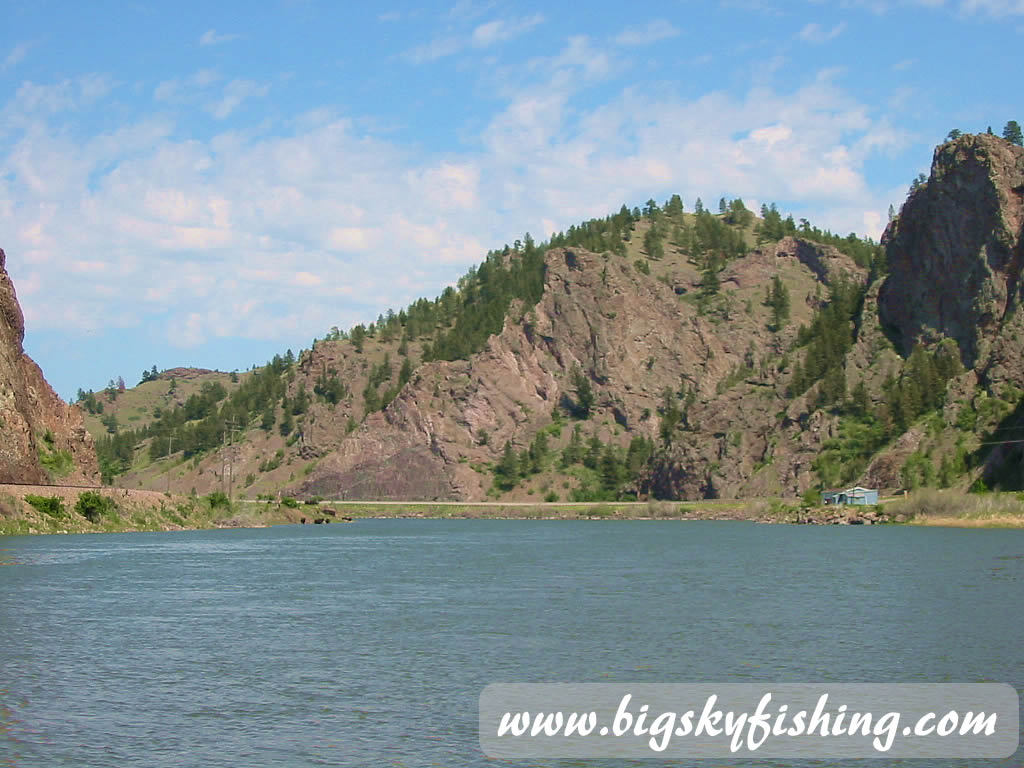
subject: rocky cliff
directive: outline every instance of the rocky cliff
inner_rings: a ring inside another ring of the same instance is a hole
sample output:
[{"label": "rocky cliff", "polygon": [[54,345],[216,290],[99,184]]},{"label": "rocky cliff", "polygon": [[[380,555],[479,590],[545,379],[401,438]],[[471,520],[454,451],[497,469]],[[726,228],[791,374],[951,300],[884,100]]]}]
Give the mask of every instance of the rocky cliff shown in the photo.
[{"label": "rocky cliff", "polygon": [[51,389],[39,368],[23,351],[24,321],[12,281],[6,271],[6,256],[0,248],[0,482],[77,484],[98,482],[99,476],[93,440],[85,428],[78,408],[65,404]]},{"label": "rocky cliff", "polygon": [[1023,347],[1012,339],[1022,320],[1016,315],[1021,299],[1021,270],[1024,253],[1024,149],[991,135],[968,135],[937,147],[928,181],[912,191],[901,212],[885,234],[890,271],[879,296],[880,319],[905,355],[918,343],[934,343],[945,336],[958,342],[964,366],[986,372],[990,366],[998,366],[997,377],[1021,379]]}]

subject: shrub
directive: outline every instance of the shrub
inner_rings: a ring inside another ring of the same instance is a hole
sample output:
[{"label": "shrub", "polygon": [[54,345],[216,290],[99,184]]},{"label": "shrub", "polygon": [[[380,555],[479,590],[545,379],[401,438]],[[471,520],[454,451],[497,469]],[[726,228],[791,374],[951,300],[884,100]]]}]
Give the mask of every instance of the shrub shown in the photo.
[{"label": "shrub", "polygon": [[62,519],[65,515],[65,511],[62,499],[56,496],[51,496],[47,497],[29,494],[24,497],[24,501],[41,513],[45,514],[56,519]]},{"label": "shrub", "polygon": [[211,510],[219,508],[230,508],[230,500],[227,495],[222,491],[214,491],[206,496],[206,500]]},{"label": "shrub", "polygon": [[39,462],[52,478],[60,478],[65,477],[73,471],[74,467],[73,457],[69,451],[59,450],[48,451],[40,446],[38,450]]},{"label": "shrub", "polygon": [[91,522],[95,523],[103,516],[116,511],[116,503],[111,499],[96,491],[85,491],[80,494],[75,506],[75,511]]},{"label": "shrub", "polygon": [[818,489],[811,487],[806,490],[802,495],[801,499],[804,506],[809,507],[817,507],[822,505],[822,494]]},{"label": "shrub", "polygon": [[284,497],[281,501],[282,505],[289,508],[299,508],[299,503],[296,499],[289,497]]}]

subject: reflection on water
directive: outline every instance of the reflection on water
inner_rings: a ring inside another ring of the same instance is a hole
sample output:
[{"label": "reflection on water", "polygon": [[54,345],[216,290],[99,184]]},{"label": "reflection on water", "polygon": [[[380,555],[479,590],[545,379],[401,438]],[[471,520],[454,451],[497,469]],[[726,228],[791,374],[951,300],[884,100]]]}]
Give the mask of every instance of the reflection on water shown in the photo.
[{"label": "reflection on water", "polygon": [[[746,523],[390,520],[336,526],[4,539],[0,562],[0,764],[26,766],[494,765],[479,753],[475,705],[482,687],[496,681],[779,682],[1008,682],[1024,690],[1020,637],[1024,634],[1024,531],[758,526]],[[1022,765],[1017,759],[977,765]],[[759,760],[758,766],[795,764]],[[942,764],[910,761],[917,768]]]}]

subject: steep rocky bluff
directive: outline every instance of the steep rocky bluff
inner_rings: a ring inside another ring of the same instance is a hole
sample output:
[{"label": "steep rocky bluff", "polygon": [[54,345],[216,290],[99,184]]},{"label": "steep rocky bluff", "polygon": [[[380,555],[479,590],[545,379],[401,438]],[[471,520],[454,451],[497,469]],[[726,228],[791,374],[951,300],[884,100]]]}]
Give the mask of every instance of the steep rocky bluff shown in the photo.
[{"label": "steep rocky bluff", "polygon": [[885,234],[890,271],[879,296],[879,312],[882,322],[906,355],[916,343],[933,343],[945,336],[957,340],[964,365],[999,380],[1024,380],[1024,350],[1017,337],[1024,319],[1018,311],[1022,295],[1021,272],[1024,261],[1024,149],[991,135],[968,135],[936,148],[928,181],[912,191],[901,212]]},{"label": "steep rocky bluff", "polygon": [[1000,420],[987,433],[977,457],[981,466],[980,478],[990,487],[1024,489],[1024,448],[1018,441],[1024,432],[1024,402],[1016,397],[1024,385],[1024,313],[1020,312],[1022,297],[1021,272],[1024,265],[1024,149],[991,135],[969,135],[936,148],[929,180],[911,193],[898,219],[891,224],[885,236],[891,271],[880,295],[879,318],[904,353],[915,343],[929,343],[946,336],[957,341],[967,373],[954,383],[945,414],[948,419],[968,420],[997,404]]},{"label": "steep rocky bluff", "polygon": [[80,483],[98,483],[99,475],[93,439],[86,430],[79,409],[63,402],[46,382],[40,369],[23,351],[24,321],[12,281],[6,271],[6,256],[0,248],[0,482],[73,484]]}]

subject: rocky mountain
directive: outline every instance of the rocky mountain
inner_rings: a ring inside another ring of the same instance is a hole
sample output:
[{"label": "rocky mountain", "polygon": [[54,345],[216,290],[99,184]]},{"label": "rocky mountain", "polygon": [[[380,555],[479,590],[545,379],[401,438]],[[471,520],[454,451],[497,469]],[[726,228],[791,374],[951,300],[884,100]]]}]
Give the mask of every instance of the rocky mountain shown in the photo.
[{"label": "rocky mountain", "polygon": [[195,379],[204,389],[173,405],[165,375],[137,389],[165,398],[140,409],[132,389],[118,400],[136,403],[140,429],[102,437],[101,454],[117,457],[122,483],[205,492],[231,484],[239,493],[383,499],[596,499],[629,496],[690,499],[799,494],[810,488],[859,481],[886,489],[927,485],[1020,485],[1020,457],[1013,447],[986,447],[1024,425],[1019,303],[1024,181],[1024,151],[996,137],[967,135],[937,148],[929,180],[915,187],[879,246],[855,237],[838,237],[764,207],[757,217],[739,201],[722,201],[719,213],[684,213],[679,198],[575,226],[537,249],[529,239],[493,253],[452,291],[325,340],[228,381]]},{"label": "rocky mountain", "polygon": [[1018,439],[1024,436],[1024,421],[1020,416],[1020,394],[1024,384],[1024,315],[1019,311],[1022,298],[1021,272],[1024,265],[1024,149],[991,135],[967,135],[936,148],[929,180],[912,191],[899,217],[885,233],[891,270],[879,296],[879,318],[904,355],[916,344],[935,344],[944,338],[956,341],[966,372],[949,392],[954,399],[946,410],[961,415],[961,427],[976,428],[970,421],[995,409],[1002,418],[986,433],[985,447],[976,455],[986,484],[1018,488],[1024,484],[1023,458]]},{"label": "rocky mountain", "polygon": [[[661,274],[645,274],[627,259],[567,247],[547,252],[543,299],[524,315],[510,314],[501,333],[489,340],[485,349],[467,361],[427,363],[384,413],[374,414],[294,489],[297,494],[333,496],[358,490],[361,482],[377,497],[484,499],[493,479],[473,466],[497,461],[507,441],[520,450],[553,422],[552,413],[576,398],[571,374],[576,369],[589,379],[595,401],[588,419],[578,421],[587,436],[624,447],[637,435],[657,441],[666,388],[674,398],[682,388],[697,398],[690,418],[703,424],[688,443],[701,446],[700,461],[708,464],[725,457],[737,434],[749,466],[768,451],[770,423],[756,423],[764,411],[774,415],[785,399],[773,370],[773,360],[792,341],[797,329],[791,322],[780,334],[769,330],[763,290],[773,276],[784,272],[799,305],[793,318],[809,320],[818,297],[838,275],[863,282],[867,273],[838,251],[788,237],[776,245],[734,261],[719,274],[723,300],[704,312],[692,298],[700,289],[700,274],[682,260],[669,260]],[[738,474],[719,490],[703,475],[678,488],[655,489],[675,496],[744,495],[757,491]],[[800,481],[799,462],[785,468],[784,480],[794,489]],[[732,392],[741,385],[758,399],[753,410]],[[568,440],[569,424],[553,442],[556,449]],[[778,492],[777,481],[766,490]]]},{"label": "rocky mountain", "polygon": [[0,482],[73,484],[98,482],[99,474],[93,439],[86,430],[79,409],[63,402],[46,382],[40,369],[23,351],[24,321],[12,281],[6,271],[6,256],[0,248]]}]

